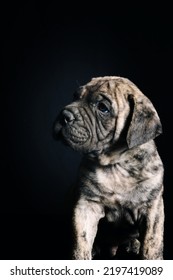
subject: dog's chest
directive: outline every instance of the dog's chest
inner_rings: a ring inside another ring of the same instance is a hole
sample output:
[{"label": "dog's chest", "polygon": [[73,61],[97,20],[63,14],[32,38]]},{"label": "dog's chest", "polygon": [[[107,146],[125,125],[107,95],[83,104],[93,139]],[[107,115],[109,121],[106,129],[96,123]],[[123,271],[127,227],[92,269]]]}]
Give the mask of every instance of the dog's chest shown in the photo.
[{"label": "dog's chest", "polygon": [[118,164],[114,166],[106,168],[97,168],[96,173],[95,171],[95,176],[97,183],[97,188],[99,188],[101,201],[109,205],[112,203],[115,204],[117,200],[119,203],[127,201],[132,198],[131,197],[133,192],[136,187],[138,179],[138,171],[136,175],[132,176],[131,176],[129,171],[122,167],[122,166]]},{"label": "dog's chest", "polygon": [[124,191],[128,191],[133,187],[137,180],[136,180],[135,176],[130,176],[130,173],[126,169],[122,167],[118,164],[114,165],[116,166],[105,168],[97,168],[96,173],[96,177],[97,181],[100,186],[100,188],[111,192],[124,193]]}]

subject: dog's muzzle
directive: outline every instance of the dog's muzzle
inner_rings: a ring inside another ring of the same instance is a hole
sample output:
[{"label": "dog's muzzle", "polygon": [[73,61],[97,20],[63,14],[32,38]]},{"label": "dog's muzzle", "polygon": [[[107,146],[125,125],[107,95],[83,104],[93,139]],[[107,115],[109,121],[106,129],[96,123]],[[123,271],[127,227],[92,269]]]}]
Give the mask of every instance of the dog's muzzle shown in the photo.
[{"label": "dog's muzzle", "polygon": [[62,128],[66,126],[68,124],[72,124],[72,123],[75,119],[75,117],[73,113],[71,111],[64,109],[60,114],[56,120],[55,121],[53,127],[53,134],[55,139],[57,138]]},{"label": "dog's muzzle", "polygon": [[54,139],[58,139],[60,135],[63,136],[63,137],[66,142],[67,143],[74,148],[79,145],[84,145],[85,143],[89,138],[89,132],[87,128],[85,126],[81,117],[79,117],[79,114],[75,114],[72,109],[72,108],[69,109],[65,108],[60,114],[54,124]]},{"label": "dog's muzzle", "polygon": [[62,112],[62,114],[61,118],[62,124],[66,125],[67,124],[72,124],[73,122],[74,120],[75,122],[75,117],[73,113],[70,111],[66,109],[65,108]]}]

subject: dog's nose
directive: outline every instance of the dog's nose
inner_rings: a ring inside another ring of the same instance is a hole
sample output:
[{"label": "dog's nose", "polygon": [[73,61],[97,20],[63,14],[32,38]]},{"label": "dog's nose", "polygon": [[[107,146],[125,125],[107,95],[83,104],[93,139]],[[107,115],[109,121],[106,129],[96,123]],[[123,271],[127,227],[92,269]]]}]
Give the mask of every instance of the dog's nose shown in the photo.
[{"label": "dog's nose", "polygon": [[65,108],[62,112],[62,116],[63,124],[72,123],[75,119],[75,118],[72,112],[66,109]]}]

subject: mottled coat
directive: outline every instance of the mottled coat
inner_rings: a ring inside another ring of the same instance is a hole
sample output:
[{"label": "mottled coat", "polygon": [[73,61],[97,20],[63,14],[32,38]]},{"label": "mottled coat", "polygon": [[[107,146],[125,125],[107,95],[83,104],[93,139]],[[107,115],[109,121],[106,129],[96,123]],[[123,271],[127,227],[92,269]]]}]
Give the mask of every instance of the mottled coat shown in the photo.
[{"label": "mottled coat", "polygon": [[78,89],[74,95],[74,101],[63,109],[55,123],[54,130],[56,135],[61,135],[65,142],[74,149],[82,153],[83,157],[79,172],[75,193],[76,197],[73,213],[73,226],[75,239],[73,253],[73,259],[92,259],[93,246],[96,242],[96,238],[98,226],[103,219],[107,220],[113,229],[113,233],[107,243],[110,248],[111,254],[115,255],[120,244],[127,244],[127,250],[135,252],[142,259],[163,259],[163,238],[164,216],[163,200],[162,196],[163,192],[163,164],[158,154],[156,146],[153,139],[161,133],[162,129],[159,117],[152,103],[132,82],[125,78],[112,76],[114,77],[106,77],[94,78],[88,83]]}]

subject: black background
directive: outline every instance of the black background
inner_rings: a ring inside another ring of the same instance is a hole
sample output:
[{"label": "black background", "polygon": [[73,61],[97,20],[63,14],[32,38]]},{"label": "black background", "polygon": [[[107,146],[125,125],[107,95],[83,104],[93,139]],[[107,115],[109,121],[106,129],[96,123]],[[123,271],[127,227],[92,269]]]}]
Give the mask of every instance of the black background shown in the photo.
[{"label": "black background", "polygon": [[169,6],[157,6],[153,8],[142,4],[138,6],[124,4],[101,4],[94,8],[92,3],[87,2],[69,6],[68,2],[64,7],[60,7],[52,2],[39,4],[24,1],[23,4],[9,3],[1,8],[2,17],[1,30],[2,61],[1,120],[1,146],[0,229],[2,246],[0,252],[0,259],[66,259],[69,243],[69,235],[66,217],[66,197],[75,178],[80,159],[80,155],[52,139],[52,124],[60,109],[72,100],[72,95],[78,84],[83,85],[93,77],[108,75],[124,76],[132,80],[152,101],[161,119],[164,133],[155,140],[165,167],[165,190],[164,194],[165,204],[165,259],[173,259],[172,226],[172,174],[171,170],[172,158],[171,138],[172,122],[172,58],[173,44],[171,10]]}]

